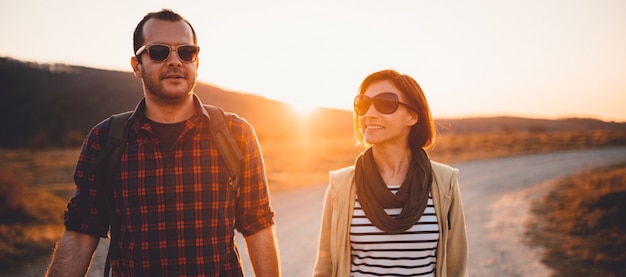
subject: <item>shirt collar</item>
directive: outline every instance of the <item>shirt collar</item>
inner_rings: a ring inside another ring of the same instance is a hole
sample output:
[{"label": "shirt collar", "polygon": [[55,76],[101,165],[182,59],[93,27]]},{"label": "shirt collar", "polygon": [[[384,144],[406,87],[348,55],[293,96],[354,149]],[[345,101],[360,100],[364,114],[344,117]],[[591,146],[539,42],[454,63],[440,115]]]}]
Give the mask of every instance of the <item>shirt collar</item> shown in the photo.
[{"label": "shirt collar", "polygon": [[[135,121],[135,128],[138,128],[141,124],[146,122],[145,111],[146,106],[144,97],[136,106],[133,112],[127,121]],[[195,120],[197,118],[205,118],[207,122],[210,118],[208,111],[204,107],[202,102],[194,92],[193,96],[195,112],[191,119],[191,120]]]}]

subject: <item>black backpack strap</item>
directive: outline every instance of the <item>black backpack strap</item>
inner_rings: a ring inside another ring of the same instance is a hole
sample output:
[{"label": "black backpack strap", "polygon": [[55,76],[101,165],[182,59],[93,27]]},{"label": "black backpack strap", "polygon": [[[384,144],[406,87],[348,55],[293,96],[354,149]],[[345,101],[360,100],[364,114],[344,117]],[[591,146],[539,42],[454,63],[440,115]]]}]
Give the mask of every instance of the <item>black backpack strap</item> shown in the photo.
[{"label": "black backpack strap", "polygon": [[218,150],[225,162],[229,170],[230,176],[229,182],[238,195],[239,189],[238,184],[241,173],[241,163],[244,159],[238,144],[233,137],[227,124],[223,110],[219,107],[205,104],[204,107],[208,112],[210,117],[211,133],[217,144]]},{"label": "black backpack strap", "polygon": [[[117,151],[125,141],[126,130],[125,125],[133,111],[129,111],[118,114],[111,115],[109,125],[106,131],[107,135],[104,148],[96,157],[94,162],[87,170],[87,175],[94,173],[94,171],[102,166],[102,164],[107,158],[121,154],[121,151]],[[108,159],[107,166],[109,167],[112,165],[113,169],[118,161],[115,159]]]},{"label": "black backpack strap", "polygon": [[108,277],[110,272],[111,264],[116,263],[119,258],[119,251],[117,244],[119,238],[120,224],[120,218],[115,215],[113,195],[113,181],[114,179],[113,172],[120,160],[125,144],[128,131],[127,123],[133,111],[129,111],[123,113],[112,115],[110,121],[107,131],[106,141],[103,150],[99,153],[94,162],[87,171],[89,175],[99,168],[103,170],[104,182],[102,182],[102,188],[106,197],[106,202],[110,217],[110,244],[104,270],[104,276]]}]

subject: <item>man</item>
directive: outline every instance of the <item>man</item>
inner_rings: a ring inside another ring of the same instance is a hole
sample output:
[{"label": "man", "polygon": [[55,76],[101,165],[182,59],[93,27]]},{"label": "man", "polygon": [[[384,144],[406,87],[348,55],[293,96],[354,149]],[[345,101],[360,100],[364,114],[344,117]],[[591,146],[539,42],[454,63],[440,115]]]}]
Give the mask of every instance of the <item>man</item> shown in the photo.
[{"label": "man", "polygon": [[[119,219],[119,260],[111,265],[113,276],[242,276],[242,268],[234,241],[234,227],[244,235],[255,276],[280,276],[278,256],[273,227],[274,215],[269,202],[269,196],[262,157],[254,131],[246,121],[232,114],[226,115],[226,120],[234,137],[241,146],[244,158],[238,192],[228,184],[228,169],[220,158],[215,144],[210,134],[208,114],[193,91],[196,81],[199,49],[195,32],[191,24],[173,11],[165,10],[147,14],[137,26],[134,33],[134,48],[136,55],[130,59],[134,75],[142,80],[144,97],[128,121],[129,126],[128,137],[118,166],[114,172],[113,201],[115,217]],[[69,202],[64,216],[66,231],[55,249],[47,276],[84,276],[100,237],[105,237],[109,226],[109,211],[105,194],[102,190],[103,171],[87,174],[87,170],[103,147],[109,120],[105,120],[91,130],[82,148],[75,172],[76,194]]]}]

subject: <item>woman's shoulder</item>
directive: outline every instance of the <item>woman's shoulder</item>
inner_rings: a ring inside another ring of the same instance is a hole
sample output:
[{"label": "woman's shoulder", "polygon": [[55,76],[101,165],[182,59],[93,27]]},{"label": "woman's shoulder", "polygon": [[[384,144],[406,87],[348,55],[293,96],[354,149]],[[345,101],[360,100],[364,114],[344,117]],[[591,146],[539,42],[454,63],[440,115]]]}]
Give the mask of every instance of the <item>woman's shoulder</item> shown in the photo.
[{"label": "woman's shoulder", "polygon": [[330,171],[330,174],[333,175],[346,175],[354,174],[355,165],[351,165],[350,166],[346,166],[346,167],[333,170]]},{"label": "woman's shoulder", "polygon": [[449,165],[434,161],[431,160],[431,165],[433,169],[433,171],[443,173],[449,173],[458,172],[458,169],[453,167]]},{"label": "woman's shoulder", "polygon": [[442,191],[446,192],[450,192],[455,184],[458,184],[458,169],[446,164],[444,164],[437,162],[431,161],[431,166],[432,164],[434,182]]},{"label": "woman's shoulder", "polygon": [[331,170],[329,173],[331,181],[331,183],[335,180],[343,180],[341,181],[349,180],[351,181],[354,174],[355,167],[352,165],[346,167],[334,170]]},{"label": "woman's shoulder", "polygon": [[354,169],[355,169],[354,165],[351,165],[346,167],[334,170],[331,170],[329,173],[330,181],[330,185],[334,187],[349,187],[352,182],[354,175]]}]

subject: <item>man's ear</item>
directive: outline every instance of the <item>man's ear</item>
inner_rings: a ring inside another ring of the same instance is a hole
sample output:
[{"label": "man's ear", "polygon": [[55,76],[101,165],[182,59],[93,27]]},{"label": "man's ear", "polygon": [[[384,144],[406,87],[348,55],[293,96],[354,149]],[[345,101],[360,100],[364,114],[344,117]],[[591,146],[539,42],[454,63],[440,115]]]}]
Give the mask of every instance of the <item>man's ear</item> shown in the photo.
[{"label": "man's ear", "polygon": [[142,78],[142,74],[141,67],[143,66],[135,56],[133,56],[130,61],[135,77],[140,79]]}]

